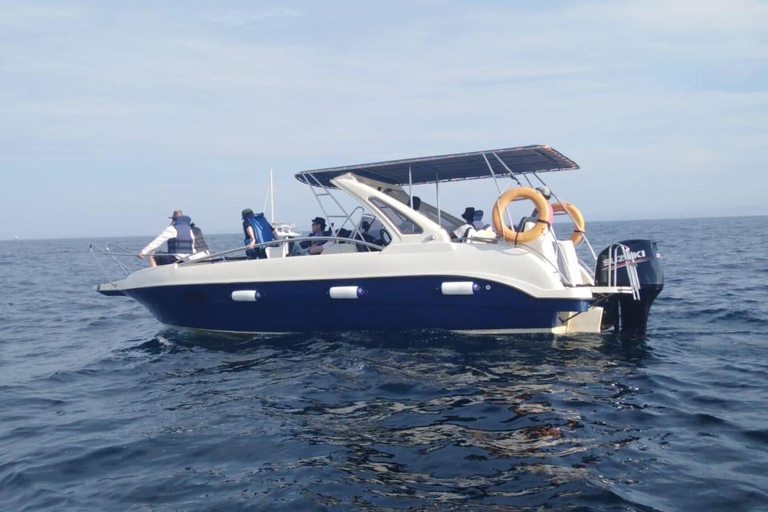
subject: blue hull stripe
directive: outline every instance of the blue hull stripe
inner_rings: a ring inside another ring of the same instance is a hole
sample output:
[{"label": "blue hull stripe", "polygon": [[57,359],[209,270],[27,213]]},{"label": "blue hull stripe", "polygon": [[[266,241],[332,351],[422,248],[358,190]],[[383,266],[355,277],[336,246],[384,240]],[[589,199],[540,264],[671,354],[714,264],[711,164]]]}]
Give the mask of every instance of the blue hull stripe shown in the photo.
[{"label": "blue hull stripe", "polygon": [[[377,278],[288,282],[251,282],[220,284],[168,286],[127,290],[126,294],[147,307],[161,323],[182,327],[235,332],[288,332],[364,330],[393,331],[420,329],[474,330],[493,329],[549,329],[555,326],[557,313],[565,311],[587,311],[587,300],[536,299],[516,289],[490,281],[474,280],[480,287],[480,291],[472,295],[443,295],[440,291],[440,283],[464,280],[453,276],[419,276],[415,277]],[[359,286],[368,293],[358,299],[331,299],[328,292],[332,286]],[[263,297],[255,302],[234,302],[230,294],[236,290],[258,290]]]}]

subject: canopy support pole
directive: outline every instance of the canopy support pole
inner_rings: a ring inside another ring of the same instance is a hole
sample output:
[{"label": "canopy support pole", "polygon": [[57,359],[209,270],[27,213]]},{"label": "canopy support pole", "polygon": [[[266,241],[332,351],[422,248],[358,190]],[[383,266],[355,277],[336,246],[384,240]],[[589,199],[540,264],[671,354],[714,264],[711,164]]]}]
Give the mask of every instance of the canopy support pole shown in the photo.
[{"label": "canopy support pole", "polygon": [[413,196],[412,185],[413,187],[412,180],[412,172],[411,165],[409,165],[409,188],[410,204],[410,208],[413,209]]},{"label": "canopy support pole", "polygon": [[[500,196],[502,191],[494,171],[485,153],[482,154],[489,169],[497,188]],[[512,172],[506,165],[498,156],[495,152],[493,154],[510,174],[511,178],[515,180],[518,184],[522,186]],[[514,226],[514,223],[511,217],[511,214],[507,208],[505,211],[507,215],[507,219],[510,226]]]},{"label": "canopy support pole", "polygon": [[[498,191],[499,195],[501,195],[502,191],[500,185],[493,169],[485,153],[482,154],[482,155],[488,167],[490,172]],[[495,152],[493,156],[496,156]]]},{"label": "canopy support pole", "polygon": [[435,172],[436,199],[438,224],[442,227],[441,216],[440,198],[439,193],[439,176],[437,172]]},{"label": "canopy support pole", "polygon": [[270,167],[270,208],[271,206],[270,221],[275,223],[275,218],[274,195],[273,172]]},{"label": "canopy support pole", "polygon": [[[493,154],[496,158],[502,165],[510,174],[510,177],[515,180],[518,184],[520,186],[522,186],[521,182],[517,179],[515,175],[498,155],[494,152]],[[494,174],[489,162],[488,161],[484,153],[483,155],[486,160],[486,162],[491,170],[492,175],[494,176],[494,180],[496,180],[495,174]]]}]

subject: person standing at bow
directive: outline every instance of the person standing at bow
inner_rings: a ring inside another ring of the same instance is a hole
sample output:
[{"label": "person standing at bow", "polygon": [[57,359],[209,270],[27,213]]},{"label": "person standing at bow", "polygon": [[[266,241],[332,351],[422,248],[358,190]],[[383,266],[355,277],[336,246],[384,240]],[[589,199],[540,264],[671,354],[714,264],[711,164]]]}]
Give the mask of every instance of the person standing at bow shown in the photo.
[{"label": "person standing at bow", "polygon": [[[208,253],[195,251],[195,241],[190,217],[183,215],[182,210],[175,210],[170,218],[172,219],[171,224],[167,227],[151,242],[140,251],[137,256],[142,259],[146,256],[149,256],[149,266],[152,267],[175,263],[194,254],[199,254],[199,258]],[[165,242],[167,242],[167,254],[161,255],[154,255],[153,252]]]},{"label": "person standing at bow", "polygon": [[244,231],[244,245],[247,247],[245,256],[249,259],[261,259],[268,258],[264,246],[256,247],[257,244],[269,242],[277,239],[277,234],[272,226],[266,219],[262,213],[255,213],[248,208],[241,211],[243,233]]}]

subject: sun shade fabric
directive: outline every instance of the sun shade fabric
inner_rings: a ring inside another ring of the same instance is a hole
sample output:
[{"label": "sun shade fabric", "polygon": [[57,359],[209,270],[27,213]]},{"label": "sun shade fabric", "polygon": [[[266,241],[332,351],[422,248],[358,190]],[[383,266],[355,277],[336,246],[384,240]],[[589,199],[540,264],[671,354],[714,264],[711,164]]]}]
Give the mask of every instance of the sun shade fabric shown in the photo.
[{"label": "sun shade fabric", "polygon": [[[335,177],[348,173],[395,185],[420,184],[475,179],[492,177],[488,165],[490,164],[496,176],[514,174],[579,169],[577,164],[549,146],[526,146],[524,147],[490,150],[466,153],[407,159],[358,165],[304,171],[295,175],[300,182],[315,186],[332,186],[330,182]],[[409,181],[409,167],[412,175]]]}]

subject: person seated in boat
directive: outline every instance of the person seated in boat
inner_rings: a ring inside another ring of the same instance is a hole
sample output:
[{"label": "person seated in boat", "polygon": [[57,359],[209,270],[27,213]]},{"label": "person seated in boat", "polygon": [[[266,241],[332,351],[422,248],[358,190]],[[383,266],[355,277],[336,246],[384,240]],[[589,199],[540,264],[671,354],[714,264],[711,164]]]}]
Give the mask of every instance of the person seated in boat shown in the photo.
[{"label": "person seated in boat", "polygon": [[415,211],[419,211],[421,205],[421,201],[420,197],[416,196],[412,196],[412,209]]},{"label": "person seated in boat", "polygon": [[[546,199],[550,215],[549,226],[551,228],[553,223],[554,213],[553,208],[550,202],[551,194],[550,189],[546,186],[542,186],[535,189],[542,194],[542,196]],[[538,220],[539,211],[535,208],[532,212],[529,221],[534,221],[534,222]]]},{"label": "person seated in boat", "polygon": [[256,244],[268,242],[275,240],[277,236],[274,229],[264,216],[263,213],[255,213],[248,208],[241,211],[243,232],[245,237],[244,244],[247,247],[245,256],[249,259],[263,259],[267,257],[266,252],[264,247],[255,247]]},{"label": "person seated in boat", "polygon": [[372,235],[370,232],[371,227],[371,223],[365,219],[361,224],[361,231],[362,239],[367,242],[376,244],[380,243],[380,240]]},{"label": "person seated in boat", "polygon": [[473,224],[476,210],[472,207],[467,207],[460,217],[465,220],[465,224],[463,224],[454,230],[451,234],[452,241],[463,241],[475,234],[476,230]]},{"label": "person seated in boat", "polygon": [[[328,241],[326,240],[321,240],[313,241],[305,240],[294,246],[292,253],[292,255],[317,255],[322,253]],[[317,217],[311,220],[311,231],[308,235],[308,237],[318,237],[331,236],[331,233],[326,231],[326,220],[321,217]]]},{"label": "person seated in boat", "polygon": [[[315,236],[319,237],[332,235],[329,231],[326,231],[326,222],[324,218],[320,217],[317,217],[312,220],[312,231],[308,236]],[[308,250],[308,254],[313,255],[321,254],[326,246],[329,242],[325,240],[312,241],[307,250]]]},{"label": "person seated in boat", "polygon": [[[183,215],[182,210],[175,210],[170,218],[172,222],[151,242],[136,255],[142,259],[149,255],[149,267],[175,263],[184,258],[198,259],[208,255],[207,246],[205,250],[198,251],[195,246],[195,237],[190,217]],[[153,252],[165,242],[167,242],[167,254],[154,256]]]}]

